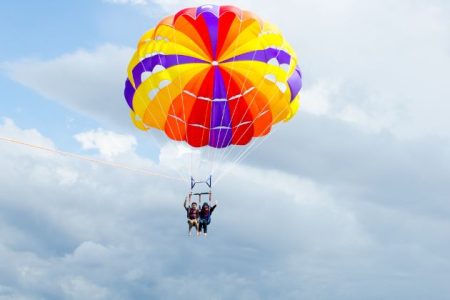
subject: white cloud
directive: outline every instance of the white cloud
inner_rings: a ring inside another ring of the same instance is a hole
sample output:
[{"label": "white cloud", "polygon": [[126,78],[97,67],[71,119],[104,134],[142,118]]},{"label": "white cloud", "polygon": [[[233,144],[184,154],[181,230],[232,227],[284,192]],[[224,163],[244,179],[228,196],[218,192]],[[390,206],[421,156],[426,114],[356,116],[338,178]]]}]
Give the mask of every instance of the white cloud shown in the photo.
[{"label": "white cloud", "polygon": [[[285,5],[272,5],[266,1],[259,1],[255,8],[258,13],[278,24],[298,52],[304,77],[304,92],[303,103],[306,107],[308,102],[315,102],[316,98],[308,96],[308,90],[318,84],[329,83],[335,92],[329,100],[333,108],[345,112],[350,106],[352,113],[336,114],[336,110],[330,109],[330,116],[340,118],[344,117],[360,125],[387,130],[401,137],[418,137],[434,134],[448,136],[448,117],[450,107],[446,100],[450,95],[443,82],[449,77],[450,58],[448,54],[450,19],[450,11],[447,5],[437,2],[413,1],[379,1],[375,2],[363,1],[331,1],[325,0],[312,2],[304,1],[292,1]],[[296,20],[294,27],[291,20]]]},{"label": "white cloud", "polygon": [[304,101],[301,106],[302,111],[315,115],[325,115],[330,114],[330,107],[332,103],[331,98],[337,94],[337,85],[329,82],[320,82],[302,91],[301,98],[312,99],[315,101]]},{"label": "white cloud", "polygon": [[136,138],[134,136],[118,134],[114,132],[110,131],[106,131],[100,128],[98,129],[80,133],[76,134],[74,137],[81,145],[83,149],[97,149],[100,153],[102,155],[108,158],[111,158],[119,154],[128,153],[134,151],[137,144]]},{"label": "white cloud", "polygon": [[127,126],[131,126],[128,111],[129,109],[123,97],[123,90],[128,62],[133,52],[132,48],[114,46],[109,44],[100,46],[93,51],[79,50],[50,60],[32,59],[26,59],[14,62],[1,64],[11,78],[45,97],[83,114],[92,117],[98,121],[112,125],[118,123]]},{"label": "white cloud", "polygon": [[25,141],[32,143],[38,143],[45,147],[51,148],[55,148],[54,143],[49,139],[45,137],[39,132],[35,129],[30,129],[22,130],[16,126],[12,120],[8,118],[2,118],[3,124],[0,125],[0,136],[15,139],[21,138]]},{"label": "white cloud", "polygon": [[56,171],[56,173],[59,177],[59,183],[66,186],[75,184],[77,182],[78,178],[78,173],[71,170],[69,170],[62,168],[58,168]]},{"label": "white cloud", "polygon": [[379,132],[383,130],[389,130],[393,124],[397,116],[397,112],[391,109],[385,110],[384,115],[378,111],[365,109],[361,104],[351,101],[344,103],[339,99],[345,91],[342,91],[342,83],[334,82],[334,83],[324,80],[304,89],[301,95],[302,103],[301,108],[301,112],[305,112],[314,115],[332,118],[350,123],[352,125],[369,132]]},{"label": "white cloud", "polygon": [[[4,144],[0,149],[0,247],[2,296],[8,298],[38,299],[52,297],[62,299],[145,299],[150,298],[185,299],[192,296],[203,298],[272,299],[277,297],[285,299],[359,299],[375,286],[380,287],[371,299],[380,298],[408,299],[429,290],[432,299],[439,299],[448,292],[447,283],[432,279],[435,274],[448,274],[446,266],[450,264],[445,236],[450,228],[448,221],[430,217],[421,212],[407,212],[401,207],[374,202],[370,203],[359,197],[358,188],[351,184],[347,189],[277,170],[270,171],[257,167],[239,166],[216,186],[214,195],[219,201],[219,206],[214,214],[208,238],[189,239],[186,235],[185,213],[182,207],[183,194],[189,187],[157,177],[147,177],[105,166],[96,166],[62,157],[30,156],[30,152],[15,145]],[[71,184],[58,185],[61,175],[60,168],[78,174]],[[16,133],[16,138],[23,139],[31,131],[19,128],[10,120],[9,129]],[[37,131],[33,131],[43,141],[50,141]],[[202,281],[203,289],[191,289]],[[25,166],[16,167],[23,161],[30,161]],[[134,153],[136,160],[147,161]],[[405,277],[411,285],[404,286]]]},{"label": "white cloud", "polygon": [[71,278],[64,281],[60,284],[62,288],[65,295],[68,296],[68,299],[81,299],[79,298],[86,299],[111,299],[111,296],[108,294],[107,289],[98,286],[88,281],[83,277],[77,276],[78,277]]}]

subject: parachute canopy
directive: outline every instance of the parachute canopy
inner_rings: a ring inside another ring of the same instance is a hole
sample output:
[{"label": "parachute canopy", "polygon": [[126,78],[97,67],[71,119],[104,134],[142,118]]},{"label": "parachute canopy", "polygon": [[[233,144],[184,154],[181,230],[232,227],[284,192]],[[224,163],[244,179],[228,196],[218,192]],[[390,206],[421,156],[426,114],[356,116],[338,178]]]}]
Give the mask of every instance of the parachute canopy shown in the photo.
[{"label": "parachute canopy", "polygon": [[185,141],[190,145],[196,147],[210,146],[214,148],[223,148],[233,145],[246,145],[255,137],[267,135],[273,125],[281,121],[286,121],[294,116],[299,106],[299,94],[302,84],[301,74],[295,53],[276,27],[262,20],[252,13],[233,6],[204,5],[196,8],[188,8],[164,19],[155,27],[143,35],[129,64],[124,94],[131,111],[132,120],[139,129],[146,130],[153,128],[161,130],[171,139],[178,141]]}]

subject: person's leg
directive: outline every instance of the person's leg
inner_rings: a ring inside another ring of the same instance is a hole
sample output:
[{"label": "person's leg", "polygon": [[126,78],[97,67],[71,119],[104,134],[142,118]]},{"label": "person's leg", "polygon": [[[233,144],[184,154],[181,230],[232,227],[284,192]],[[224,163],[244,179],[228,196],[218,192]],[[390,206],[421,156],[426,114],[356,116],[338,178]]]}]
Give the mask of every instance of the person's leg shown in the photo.
[{"label": "person's leg", "polygon": [[203,232],[206,233],[207,231],[207,221],[205,220],[202,221],[203,225]]},{"label": "person's leg", "polygon": [[207,235],[207,227],[210,223],[210,219],[206,220],[204,220],[204,235]]},{"label": "person's leg", "polygon": [[197,236],[200,234],[199,229],[199,225],[198,220],[194,220],[195,228],[196,226]]},{"label": "person's leg", "polygon": [[193,224],[191,220],[186,221],[188,222],[188,228],[189,226],[188,233],[190,235],[192,235],[191,231],[193,226]]}]

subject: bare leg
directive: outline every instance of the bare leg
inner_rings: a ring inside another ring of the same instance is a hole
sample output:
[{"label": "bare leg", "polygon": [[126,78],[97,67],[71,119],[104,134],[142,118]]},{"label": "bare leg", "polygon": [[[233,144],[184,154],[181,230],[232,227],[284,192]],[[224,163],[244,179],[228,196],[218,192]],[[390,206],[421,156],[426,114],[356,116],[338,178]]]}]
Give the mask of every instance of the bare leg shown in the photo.
[{"label": "bare leg", "polygon": [[197,236],[201,235],[200,234],[200,230],[198,221],[196,221],[195,224],[197,232]]},{"label": "bare leg", "polygon": [[188,232],[189,236],[193,235],[192,234],[191,232],[193,225],[191,221],[191,220],[186,221],[188,222],[189,229]]}]

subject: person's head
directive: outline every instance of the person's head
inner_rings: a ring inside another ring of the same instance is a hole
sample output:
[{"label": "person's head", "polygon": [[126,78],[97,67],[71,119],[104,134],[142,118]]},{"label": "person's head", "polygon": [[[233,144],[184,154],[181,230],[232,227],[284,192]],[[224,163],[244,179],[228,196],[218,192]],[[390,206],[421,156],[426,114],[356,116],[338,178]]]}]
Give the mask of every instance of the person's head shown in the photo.
[{"label": "person's head", "polygon": [[197,203],[195,202],[194,201],[191,205],[191,207],[195,209],[196,207],[197,209]]},{"label": "person's head", "polygon": [[203,202],[202,209],[205,210],[209,210],[210,209],[209,204],[205,202],[204,204]]}]

